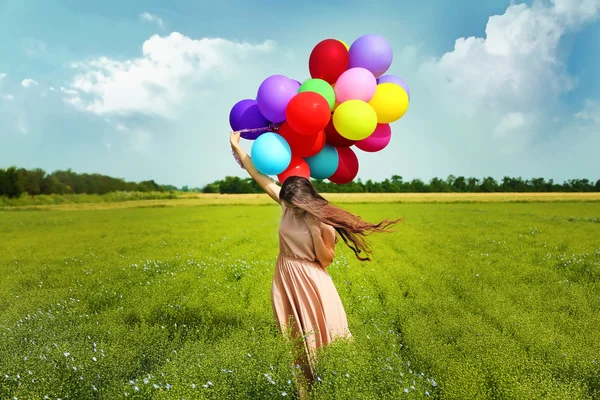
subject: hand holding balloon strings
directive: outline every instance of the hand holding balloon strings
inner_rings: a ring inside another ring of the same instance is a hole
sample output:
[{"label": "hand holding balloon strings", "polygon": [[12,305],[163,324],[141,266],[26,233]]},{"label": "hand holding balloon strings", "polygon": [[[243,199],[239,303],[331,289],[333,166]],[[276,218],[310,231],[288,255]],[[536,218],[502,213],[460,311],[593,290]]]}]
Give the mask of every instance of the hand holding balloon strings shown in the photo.
[{"label": "hand holding balloon strings", "polygon": [[[251,134],[262,133],[266,131],[278,131],[279,127],[279,124],[269,124],[269,126],[257,128],[245,129],[241,129],[231,133],[232,136],[235,132],[241,134],[237,138],[236,145],[239,144],[239,140],[242,134],[246,133],[247,134]],[[245,168],[236,150],[233,142],[231,142],[232,148],[232,154],[235,160],[242,169],[246,169]]]}]

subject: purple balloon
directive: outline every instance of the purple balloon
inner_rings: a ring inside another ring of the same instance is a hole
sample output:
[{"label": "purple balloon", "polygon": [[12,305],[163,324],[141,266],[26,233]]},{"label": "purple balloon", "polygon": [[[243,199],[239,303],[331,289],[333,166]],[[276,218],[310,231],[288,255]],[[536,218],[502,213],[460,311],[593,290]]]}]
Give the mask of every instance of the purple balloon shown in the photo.
[{"label": "purple balloon", "polygon": [[410,101],[410,91],[408,86],[406,82],[401,78],[397,76],[393,75],[384,75],[378,78],[377,79],[377,83],[391,83],[396,84],[402,87],[406,92],[408,96],[408,97]]},{"label": "purple balloon", "polygon": [[248,132],[242,132],[241,137],[250,140],[254,140],[263,133],[269,131],[269,122],[261,113],[258,107],[256,100],[250,99],[244,99],[235,104],[231,110],[229,117],[229,120],[232,130],[237,131],[247,129],[265,128],[264,131]]},{"label": "purple balloon", "polygon": [[393,50],[389,42],[382,36],[374,34],[368,34],[360,37],[353,42],[349,50],[349,68],[362,67],[372,72],[375,77],[381,76],[388,70],[391,65],[393,57]]},{"label": "purple balloon", "polygon": [[270,121],[274,123],[280,123],[286,120],[285,111],[289,102],[298,92],[300,85],[297,81],[288,78],[282,75],[272,75],[264,80],[261,84],[258,90],[256,99],[260,112]]}]

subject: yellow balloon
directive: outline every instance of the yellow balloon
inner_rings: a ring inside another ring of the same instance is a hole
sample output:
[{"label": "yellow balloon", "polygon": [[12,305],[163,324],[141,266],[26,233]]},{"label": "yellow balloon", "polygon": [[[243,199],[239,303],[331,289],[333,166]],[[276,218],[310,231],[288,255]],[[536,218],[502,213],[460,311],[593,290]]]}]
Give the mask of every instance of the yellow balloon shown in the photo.
[{"label": "yellow balloon", "polygon": [[356,141],[364,139],[371,135],[377,127],[377,115],[374,109],[366,102],[354,99],[348,100],[340,104],[335,110],[333,116],[333,124],[338,133],[347,139]]},{"label": "yellow balloon", "polygon": [[399,85],[392,83],[384,83],[377,85],[375,94],[369,103],[376,112],[379,123],[391,123],[401,118],[407,110],[409,105],[409,100],[406,91]]},{"label": "yellow balloon", "polygon": [[347,48],[345,49],[349,50],[349,45],[347,43],[342,40],[337,39]]}]

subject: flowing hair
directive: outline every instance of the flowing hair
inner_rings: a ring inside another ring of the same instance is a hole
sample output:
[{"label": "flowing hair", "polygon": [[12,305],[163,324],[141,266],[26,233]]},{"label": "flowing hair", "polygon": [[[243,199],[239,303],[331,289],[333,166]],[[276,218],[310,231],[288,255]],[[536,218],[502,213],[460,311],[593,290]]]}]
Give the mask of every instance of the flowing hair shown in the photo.
[{"label": "flowing hair", "polygon": [[339,235],[347,246],[352,249],[358,259],[362,261],[371,261],[370,256],[362,257],[361,253],[372,254],[372,251],[364,237],[376,232],[393,232],[388,228],[404,220],[404,218],[393,220],[385,219],[377,224],[370,223],[363,220],[359,217],[338,207],[332,205],[318,193],[310,181],[304,177],[294,176],[290,176],[284,181],[279,194],[280,200],[285,201],[313,215],[322,222],[335,228]]}]

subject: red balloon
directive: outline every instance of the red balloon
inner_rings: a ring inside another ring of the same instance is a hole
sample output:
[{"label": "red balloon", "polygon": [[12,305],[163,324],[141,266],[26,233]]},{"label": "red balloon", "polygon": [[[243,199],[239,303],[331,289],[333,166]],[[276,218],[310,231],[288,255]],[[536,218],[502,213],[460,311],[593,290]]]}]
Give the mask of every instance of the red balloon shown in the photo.
[{"label": "red balloon", "polygon": [[351,148],[337,148],[339,160],[338,168],[332,176],[327,179],[332,182],[336,184],[345,184],[349,183],[357,176],[359,168],[359,162],[357,156]]},{"label": "red balloon", "polygon": [[322,79],[331,84],[335,83],[341,74],[349,68],[349,53],[343,43],[335,39],[325,39],[317,44],[313,49],[310,55],[309,62],[309,69],[311,77]]},{"label": "red balloon", "polygon": [[279,128],[278,132],[287,142],[289,144],[292,151],[292,155],[305,158],[313,156],[320,152],[325,145],[326,141],[325,131],[321,131],[313,135],[302,135],[293,130],[287,122],[284,122]]},{"label": "red balloon", "polygon": [[350,147],[356,143],[356,141],[350,140],[340,135],[335,128],[333,123],[333,119],[331,119],[325,129],[326,138],[326,142],[331,145],[335,147]]},{"label": "red balloon", "polygon": [[282,184],[288,177],[293,176],[299,176],[307,178],[305,179],[310,179],[310,168],[306,162],[301,158],[294,155],[291,160],[290,164],[286,170],[278,175],[279,182]]},{"label": "red balloon", "polygon": [[331,118],[331,113],[328,101],[321,95],[315,92],[307,92],[297,93],[289,102],[286,109],[286,120],[292,129],[302,135],[313,135],[323,130],[327,125]]}]

